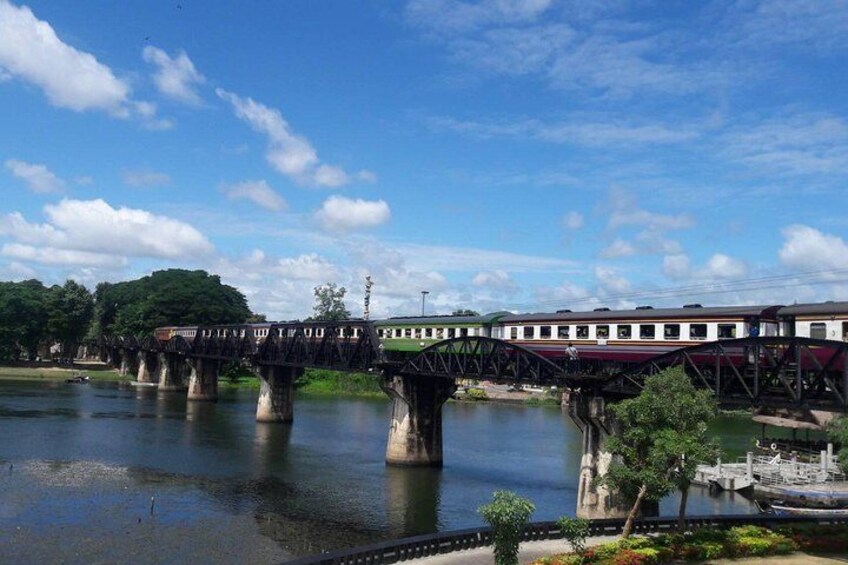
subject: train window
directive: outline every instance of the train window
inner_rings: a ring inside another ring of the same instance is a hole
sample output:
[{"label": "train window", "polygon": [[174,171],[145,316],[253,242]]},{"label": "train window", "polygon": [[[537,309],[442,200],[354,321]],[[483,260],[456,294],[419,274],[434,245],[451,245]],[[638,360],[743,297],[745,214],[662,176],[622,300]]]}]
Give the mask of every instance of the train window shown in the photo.
[{"label": "train window", "polygon": [[424,337],[427,338],[432,338],[433,332],[432,328],[425,328],[424,331]]},{"label": "train window", "polygon": [[669,340],[680,340],[680,324],[664,324],[664,328],[663,333],[664,339]]},{"label": "train window", "polygon": [[540,326],[540,338],[543,339],[550,339],[552,336],[552,327],[550,326]]},{"label": "train window", "polygon": [[559,326],[557,331],[558,339],[569,339],[570,333],[570,326],[566,325]]},{"label": "train window", "polygon": [[383,338],[385,333],[384,329],[380,328],[382,329],[378,329],[377,333],[379,338]]},{"label": "train window", "polygon": [[736,324],[718,324],[718,339],[732,339],[736,338]]},{"label": "train window", "polygon": [[689,335],[690,339],[695,340],[703,340],[707,338],[707,324],[690,324],[690,330]]},{"label": "train window", "polygon": [[576,339],[588,339],[589,335],[589,325],[577,325],[576,328]]},{"label": "train window", "polygon": [[311,337],[312,333],[312,330],[308,328],[305,331],[306,338],[307,337]]},{"label": "train window", "polygon": [[632,326],[628,324],[626,325],[618,325],[617,330],[617,335],[618,339],[631,339],[632,335]]},{"label": "train window", "polygon": [[463,338],[464,337],[468,336],[468,328],[461,328],[460,330],[460,334]]},{"label": "train window", "polygon": [[523,329],[523,338],[526,339],[532,339],[534,338],[535,328],[534,326],[524,326]]},{"label": "train window", "polygon": [[654,324],[640,324],[639,329],[640,339],[655,339],[655,329],[656,329]]},{"label": "train window", "polygon": [[447,328],[447,338],[450,339],[454,338],[456,333],[454,328]]},{"label": "train window", "polygon": [[824,323],[810,323],[810,338],[817,339],[826,339],[827,335],[826,324]]},{"label": "train window", "polygon": [[412,330],[411,328],[408,328],[404,329],[404,337],[409,339],[410,338],[412,337]]},{"label": "train window", "polygon": [[610,329],[609,325],[598,325],[596,328],[596,335],[597,339],[608,339],[610,334]]},{"label": "train window", "polygon": [[442,328],[437,328],[436,331],[436,338],[439,339],[443,339],[444,335],[444,329]]},{"label": "train window", "polygon": [[511,327],[510,330],[510,339],[514,340],[518,339],[518,328],[516,327]]},{"label": "train window", "polygon": [[415,339],[421,339],[422,333],[422,329],[420,328],[415,328],[414,330],[414,334],[413,334]]}]

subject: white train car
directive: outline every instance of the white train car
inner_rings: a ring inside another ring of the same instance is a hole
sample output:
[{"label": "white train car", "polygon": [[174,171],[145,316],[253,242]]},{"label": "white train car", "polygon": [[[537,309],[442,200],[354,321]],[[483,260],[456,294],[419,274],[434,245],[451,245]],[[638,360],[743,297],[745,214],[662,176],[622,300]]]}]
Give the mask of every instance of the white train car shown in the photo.
[{"label": "white train car", "polygon": [[826,303],[802,304],[782,307],[778,311],[781,335],[848,342],[848,302],[824,302]]}]

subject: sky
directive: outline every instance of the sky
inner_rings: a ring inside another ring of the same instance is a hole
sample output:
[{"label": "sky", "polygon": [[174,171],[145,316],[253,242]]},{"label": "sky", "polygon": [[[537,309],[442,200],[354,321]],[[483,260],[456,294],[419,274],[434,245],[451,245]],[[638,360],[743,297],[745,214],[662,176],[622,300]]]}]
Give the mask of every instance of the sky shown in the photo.
[{"label": "sky", "polygon": [[686,1],[444,0],[201,1],[0,1],[0,280],[39,279],[50,285],[72,278],[92,289],[99,281],[127,281],[163,268],[204,269],[244,292],[252,309],[274,319],[297,319],[311,314],[314,287],[329,281],[346,287],[349,310],[361,316],[365,275],[373,277],[371,316],[420,315],[423,289],[427,315],[459,309],[529,311],[654,306],[772,304],[848,299],[848,0],[726,0]]}]

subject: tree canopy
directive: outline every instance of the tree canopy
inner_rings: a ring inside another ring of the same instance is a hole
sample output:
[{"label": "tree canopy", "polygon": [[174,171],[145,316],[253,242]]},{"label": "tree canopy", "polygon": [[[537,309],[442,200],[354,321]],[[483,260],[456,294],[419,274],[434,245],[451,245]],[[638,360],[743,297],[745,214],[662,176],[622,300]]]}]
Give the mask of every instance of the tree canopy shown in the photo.
[{"label": "tree canopy", "polygon": [[710,461],[717,454],[717,447],[707,437],[707,426],[717,413],[716,402],[709,391],[695,389],[687,375],[679,368],[673,368],[646,379],[644,388],[639,396],[609,407],[620,426],[620,434],[609,438],[607,447],[613,456],[613,462],[601,482],[620,493],[633,504],[622,535],[627,538],[632,528],[632,524],[644,500],[658,500],[676,488],[681,488],[684,493],[681,512],[685,512],[685,496],[698,464]]},{"label": "tree canopy", "polygon": [[315,303],[313,307],[314,315],[307,319],[311,320],[330,321],[349,319],[351,315],[344,302],[344,297],[346,293],[345,287],[339,287],[334,283],[329,282],[322,285],[314,287]]},{"label": "tree canopy", "polygon": [[475,310],[467,309],[458,309],[453,311],[451,315],[454,316],[478,316],[481,314]]},{"label": "tree canopy", "polygon": [[100,283],[95,292],[95,322],[92,326],[92,334],[104,333],[140,335],[150,333],[157,326],[243,323],[252,315],[243,294],[233,287],[222,284],[219,277],[200,270],[170,269],[156,272],[136,280],[114,284]]}]

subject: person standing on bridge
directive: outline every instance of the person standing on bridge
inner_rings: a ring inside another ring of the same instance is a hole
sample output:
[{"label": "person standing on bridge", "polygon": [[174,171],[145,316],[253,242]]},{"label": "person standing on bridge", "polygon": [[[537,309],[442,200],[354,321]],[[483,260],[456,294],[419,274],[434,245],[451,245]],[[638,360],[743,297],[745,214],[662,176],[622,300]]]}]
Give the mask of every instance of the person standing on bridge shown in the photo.
[{"label": "person standing on bridge", "polygon": [[579,354],[577,349],[572,342],[569,342],[565,350],[566,356],[567,366],[568,372],[574,372],[577,367],[579,360]]}]

